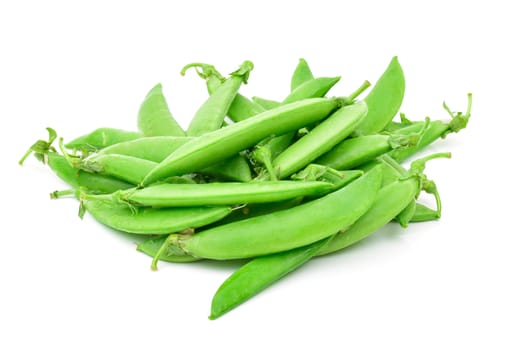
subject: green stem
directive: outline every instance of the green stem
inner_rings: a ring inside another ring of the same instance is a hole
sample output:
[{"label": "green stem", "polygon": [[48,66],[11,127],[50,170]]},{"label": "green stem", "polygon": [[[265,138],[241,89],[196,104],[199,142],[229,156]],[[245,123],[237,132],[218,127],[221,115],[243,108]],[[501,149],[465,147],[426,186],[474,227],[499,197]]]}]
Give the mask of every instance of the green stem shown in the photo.
[{"label": "green stem", "polygon": [[165,240],[162,245],[156,253],[155,256],[154,256],[150,266],[151,270],[156,271],[158,270],[158,262],[160,258],[165,251],[166,251],[170,244],[170,237],[174,235],[172,234],[165,239]]},{"label": "green stem", "polygon": [[199,76],[200,77],[206,80],[213,76],[217,78],[223,83],[225,79],[218,71],[213,65],[202,63],[190,63],[183,67],[180,73],[183,77],[184,76],[187,70],[191,68],[195,68],[195,70]]},{"label": "green stem", "polygon": [[57,199],[63,197],[72,195],[76,197],[77,191],[76,189],[69,189],[67,190],[55,191],[51,193],[50,194],[50,198],[53,199]]},{"label": "green stem", "polygon": [[368,80],[365,80],[359,88],[348,96],[347,98],[348,104],[350,104],[361,94],[372,85],[371,84]]}]

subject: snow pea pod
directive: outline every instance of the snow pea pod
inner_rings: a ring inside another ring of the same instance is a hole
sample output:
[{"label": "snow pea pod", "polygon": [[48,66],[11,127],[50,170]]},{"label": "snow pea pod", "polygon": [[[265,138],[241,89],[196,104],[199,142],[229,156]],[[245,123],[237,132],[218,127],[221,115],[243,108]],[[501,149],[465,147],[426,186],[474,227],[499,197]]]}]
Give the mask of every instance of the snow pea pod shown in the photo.
[{"label": "snow pea pod", "polygon": [[368,107],[368,114],[355,132],[355,136],[372,134],[382,131],[397,113],[401,105],[403,99],[405,88],[405,83],[404,74],[397,57],[393,57],[389,65],[370,92],[364,99]]},{"label": "snow pea pod", "polygon": [[265,110],[269,110],[277,107],[282,104],[281,103],[277,101],[266,99],[259,97],[255,96],[251,98],[253,99],[252,100],[263,108]]},{"label": "snow pea pod", "polygon": [[274,202],[305,196],[317,196],[325,194],[333,190],[334,185],[320,181],[279,181],[275,182],[258,182],[244,183],[240,182],[195,184],[162,184],[149,186],[145,188],[117,192],[110,196],[137,206],[166,207],[191,206],[227,205]]},{"label": "snow pea pod", "polygon": [[107,175],[136,185],[141,184],[141,182],[148,173],[158,165],[158,163],[135,157],[118,154],[102,154],[92,158],[90,157],[80,161],[75,161],[72,163],[74,167],[88,172]]},{"label": "snow pea pod", "polygon": [[303,168],[317,158],[331,149],[337,144],[350,135],[365,117],[367,113],[367,105],[363,101],[341,108],[289,147],[274,159],[272,165],[276,173],[279,178],[286,178],[292,174]]},{"label": "snow pea pod", "polygon": [[317,97],[324,97],[329,90],[340,80],[340,77],[321,77],[319,78],[315,78],[304,83],[299,86],[295,89],[283,100],[282,104],[286,104],[303,100],[303,99]]},{"label": "snow pea pod", "polygon": [[141,234],[167,234],[181,231],[206,225],[221,219],[230,213],[232,209],[228,206],[204,207],[168,208],[132,208],[128,205],[106,200],[83,199],[81,194],[80,198],[83,208],[89,212],[96,220],[105,225],[114,229],[130,233]]},{"label": "snow pea pod", "polygon": [[140,138],[144,136],[141,133],[111,128],[99,128],[89,133],[81,136],[65,144],[65,148],[80,150],[88,152],[104,148],[117,143],[128,141]]},{"label": "snow pea pod", "polygon": [[[238,70],[232,73],[230,78],[225,81],[215,90],[198,110],[192,119],[188,128],[186,134],[190,136],[199,136],[218,129],[222,126],[224,119],[227,114],[234,99],[242,83],[246,83],[250,73],[253,68],[253,63],[249,61],[245,61]],[[185,66],[180,74],[184,75],[187,69],[199,66],[203,64],[194,63]]]},{"label": "snow pea pod", "polygon": [[300,247],[292,250],[259,257],[255,258],[241,267],[230,276],[218,289],[213,297],[209,319],[213,320],[218,318],[260,292],[281,278],[303,265],[319,252],[319,251],[328,241],[330,237],[304,247]]},{"label": "snow pea pod", "polygon": [[186,136],[184,131],[177,122],[171,113],[164,95],[162,85],[159,83],[150,90],[146,96],[139,109],[137,120],[138,129],[146,136]]},{"label": "snow pea pod", "polygon": [[147,185],[173,175],[181,175],[195,171],[217,163],[250,147],[268,136],[283,134],[323,119],[339,106],[340,101],[336,99],[315,98],[285,105],[220,129],[197,138],[185,144],[176,150],[148,174],[142,184]]},{"label": "snow pea pod", "polygon": [[110,154],[117,154],[144,159],[155,162],[160,162],[172,153],[176,149],[192,139],[191,137],[169,136],[156,136],[152,137],[145,137],[129,141],[118,143],[102,149],[95,155],[90,158],[93,160],[99,155]]},{"label": "snow pea pod", "polygon": [[289,91],[293,91],[301,85],[309,81],[314,79],[312,72],[306,60],[302,58],[300,58],[298,63],[293,73],[291,80],[291,90]]},{"label": "snow pea pod", "polygon": [[330,236],[339,230],[350,225],[369,209],[381,184],[381,166],[379,166],[339,190],[319,198],[292,208],[208,229],[193,235],[172,235],[171,244],[182,251],[194,256],[219,260],[244,258],[270,254],[295,248],[309,244]]}]

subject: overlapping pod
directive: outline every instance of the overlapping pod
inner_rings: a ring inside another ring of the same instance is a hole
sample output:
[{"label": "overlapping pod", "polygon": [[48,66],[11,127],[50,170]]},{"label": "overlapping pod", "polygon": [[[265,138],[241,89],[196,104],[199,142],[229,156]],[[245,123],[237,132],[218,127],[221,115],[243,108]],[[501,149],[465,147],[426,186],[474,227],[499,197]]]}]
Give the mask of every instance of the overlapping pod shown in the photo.
[{"label": "overlapping pod", "polygon": [[112,128],[99,128],[89,133],[81,136],[65,144],[65,148],[72,149],[85,150],[89,151],[98,150],[118,143],[137,139],[143,137],[141,133]]},{"label": "overlapping pod", "polygon": [[221,260],[245,258],[269,254],[292,249],[312,243],[332,235],[339,230],[350,225],[366,212],[372,204],[381,184],[381,165],[339,190],[319,198],[292,208],[208,229],[193,235],[174,235],[170,241],[172,246],[177,247],[183,252],[198,257]]},{"label": "overlapping pod", "polygon": [[193,172],[219,162],[238,153],[254,145],[266,137],[285,133],[302,127],[323,119],[336,109],[340,103],[338,99],[315,98],[288,104],[263,113],[238,123],[233,124],[202,136],[183,145],[175,151],[148,174],[142,184],[147,185],[173,175],[180,175]]}]

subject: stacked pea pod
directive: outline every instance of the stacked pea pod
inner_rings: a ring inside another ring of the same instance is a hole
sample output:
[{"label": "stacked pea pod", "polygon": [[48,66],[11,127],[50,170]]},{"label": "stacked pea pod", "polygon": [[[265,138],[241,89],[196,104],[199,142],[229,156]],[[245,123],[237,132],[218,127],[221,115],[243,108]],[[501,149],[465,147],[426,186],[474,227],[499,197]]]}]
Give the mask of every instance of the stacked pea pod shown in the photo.
[{"label": "stacked pea pod", "polygon": [[[185,132],[172,116],[159,83],[149,91],[138,113],[138,132],[101,128],[66,143],[60,138],[58,150],[53,144],[58,135],[48,127],[49,139],[37,141],[24,156],[21,163],[32,153],[51,168],[72,189],[52,192],[52,199],[73,194],[81,203],[81,217],[86,211],[101,223],[114,229],[143,236],[138,250],[153,257],[152,269],[156,269],[158,260],[170,262],[189,262],[202,260],[250,259],[221,285],[213,298],[210,319],[219,317],[314,257],[341,250],[363,239],[393,220],[405,227],[412,222],[435,220],[441,216],[441,202],[436,184],[423,173],[426,161],[441,157],[450,157],[450,153],[438,153],[413,161],[408,169],[399,164],[435,141],[466,127],[470,117],[471,97],[469,93],[466,113],[454,113],[444,104],[451,120],[410,121],[402,113],[400,121],[393,121],[400,108],[405,88],[404,74],[395,56],[381,77],[363,100],[358,97],[371,85],[366,81],[348,96],[330,98],[324,97],[338,81],[339,77],[314,77],[306,61],[301,59],[292,76],[290,94],[280,102],[257,97],[251,99],[239,94],[240,87],[247,81],[254,64],[246,61],[226,79],[210,64],[194,63],[183,68],[182,74],[192,67],[206,83],[210,97],[199,107]],[[435,209],[416,202],[421,191],[432,194],[436,200]]]}]

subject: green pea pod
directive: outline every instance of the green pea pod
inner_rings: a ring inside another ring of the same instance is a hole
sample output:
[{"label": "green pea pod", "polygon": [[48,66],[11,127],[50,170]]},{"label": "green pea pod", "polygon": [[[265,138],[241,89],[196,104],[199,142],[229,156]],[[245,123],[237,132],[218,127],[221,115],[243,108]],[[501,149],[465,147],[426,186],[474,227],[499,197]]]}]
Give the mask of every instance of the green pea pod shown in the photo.
[{"label": "green pea pod", "polygon": [[[472,99],[472,94],[468,93],[468,103],[466,112],[464,114],[460,112],[454,113],[451,111],[445,103],[443,105],[451,117],[451,120],[447,122],[439,121],[432,121],[429,128],[424,132],[419,143],[415,146],[404,149],[393,150],[388,154],[393,158],[398,161],[404,160],[423,149],[435,141],[441,138],[445,138],[450,133],[456,133],[463,129],[467,126],[471,115]],[[414,123],[414,124],[401,129],[396,132],[400,133],[408,133],[421,130],[422,126],[421,123]]]},{"label": "green pea pod", "polygon": [[213,320],[218,318],[260,292],[281,278],[303,265],[319,252],[320,249],[327,243],[330,238],[327,238],[306,246],[287,251],[259,257],[255,258],[241,267],[230,276],[217,290],[212,300],[211,311],[209,318]]},{"label": "green pea pod", "polygon": [[270,110],[277,107],[281,105],[281,103],[277,101],[266,99],[255,96],[251,98],[253,99],[252,100],[259,105],[265,110]]},{"label": "green pea pod", "polygon": [[253,146],[258,142],[271,135],[280,135],[320,120],[324,118],[337,108],[340,102],[336,99],[315,98],[285,105],[258,115],[238,123],[233,124],[197,138],[185,144],[176,150],[148,174],[142,184],[147,185],[170,176],[179,175],[193,172],[217,163],[246,149]]},{"label": "green pea pod", "polygon": [[100,150],[90,159],[95,159],[98,155],[117,154],[139,158],[155,162],[160,162],[170,155],[175,150],[192,139],[191,137],[169,136],[155,136],[153,137],[145,137],[125,142],[118,143]]},{"label": "green pea pod", "polygon": [[[233,100],[227,113],[228,117],[235,122],[239,122],[249,118],[265,111],[262,107],[248,98],[239,93],[237,93]],[[215,70],[216,73],[200,74],[204,79],[206,79],[208,91],[210,95],[214,93],[223,82],[223,79],[220,78],[220,74]]]},{"label": "green pea pod", "polygon": [[[163,244],[165,243],[167,236],[156,237],[147,239],[137,245],[137,250],[146,254],[152,257],[156,257],[159,251],[163,248]],[[180,263],[191,262],[197,261],[202,259],[194,257],[190,255],[179,255],[172,253],[169,249],[162,252],[158,258],[160,260],[168,262]]]},{"label": "green pea pod", "polygon": [[[335,235],[333,239],[319,251],[319,255],[322,255],[341,250],[367,237],[378,229],[390,222],[412,203],[424,187],[427,181],[426,177],[423,173],[426,162],[431,159],[440,158],[449,158],[451,153],[438,153],[414,161],[411,165],[411,169],[408,172],[394,161],[390,161],[388,156],[382,157],[385,161],[383,169],[383,177],[398,177],[395,180],[383,186],[379,191],[372,205],[367,212],[354,223]],[[391,168],[399,166],[399,171]],[[373,166],[370,171],[374,170],[378,166]]]},{"label": "green pea pod", "polygon": [[396,216],[395,220],[404,228],[407,228],[409,223],[410,223],[415,213],[416,207],[416,200],[415,198]]},{"label": "green pea pod", "polygon": [[342,228],[349,226],[368,210],[373,202],[381,183],[381,165],[341,189],[319,198],[289,209],[236,222],[208,229],[193,235],[174,235],[171,240],[171,244],[182,251],[194,256],[219,260],[245,258],[269,254],[289,250],[315,242],[330,236]]},{"label": "green pea pod", "polygon": [[307,98],[320,97],[324,97],[333,86],[338,83],[341,77],[321,77],[319,78],[315,78],[304,83],[299,86],[295,89],[283,100],[282,104],[286,104],[303,100]]},{"label": "green pea pod", "polygon": [[350,138],[343,141],[338,144],[332,149],[314,161],[316,163],[325,165],[338,170],[352,169],[368,162],[383,154],[396,150],[401,150],[418,145],[422,138],[421,130],[415,130],[411,133],[375,134]]},{"label": "green pea pod", "polygon": [[314,79],[312,72],[306,60],[302,58],[300,58],[298,63],[293,73],[291,80],[291,91],[295,90],[301,85],[309,81]]},{"label": "green pea pod", "polygon": [[396,56],[394,56],[386,70],[369,93],[364,99],[368,107],[368,114],[355,132],[355,135],[368,135],[382,131],[392,120],[399,110],[404,96],[405,86],[404,74]]},{"label": "green pea pod", "polygon": [[137,139],[143,137],[141,133],[111,128],[99,128],[85,135],[83,135],[65,144],[65,148],[80,150],[89,152],[101,149],[118,143]]},{"label": "green pea pod", "polygon": [[97,221],[111,228],[125,232],[139,234],[167,234],[186,230],[206,225],[219,220],[227,215],[231,212],[231,208],[227,206],[207,207],[167,208],[155,209],[157,208],[132,208],[128,205],[124,204],[120,204],[113,201],[84,199],[81,198],[83,208],[89,212]]},{"label": "green pea pod", "polygon": [[365,117],[367,113],[367,105],[363,102],[359,102],[340,109],[318,125],[314,129],[294,143],[278,156],[274,160],[272,164],[276,173],[279,178],[286,178],[296,172],[303,168],[317,158],[328,151],[352,133]]},{"label": "green pea pod", "polygon": [[164,95],[162,85],[159,83],[150,90],[146,96],[139,109],[137,120],[138,129],[146,136],[186,136],[184,131],[177,122],[171,113]]},{"label": "green pea pod", "polygon": [[141,189],[132,189],[128,191],[120,191],[108,197],[116,197],[120,200],[128,202],[133,205],[138,206],[165,207],[192,206],[231,205],[250,203],[276,202],[303,196],[318,196],[326,194],[333,190],[334,186],[330,183],[319,181],[278,181],[276,182],[257,182],[243,183],[239,182],[196,184],[164,184],[154,185]]},{"label": "green pea pod", "polygon": [[118,154],[102,154],[92,158],[90,157],[78,162],[73,162],[73,165],[77,168],[92,173],[102,174],[109,176],[137,185],[141,183],[141,182],[148,173],[158,165],[158,163],[135,157]]},{"label": "green pea pod", "polygon": [[209,166],[198,171],[198,172],[206,175],[210,175],[220,180],[233,181],[248,182],[252,180],[252,175],[250,166],[248,162],[244,156],[237,154],[225,160],[220,163]]},{"label": "green pea pod", "polygon": [[[250,73],[253,68],[253,63],[249,61],[245,61],[237,71],[231,73],[231,77],[221,84],[200,107],[192,119],[186,133],[189,136],[199,136],[217,130],[221,127],[233,101],[242,83],[246,83]],[[184,75],[186,70],[192,67],[197,67],[202,64],[194,63],[184,67],[181,73]]]}]

